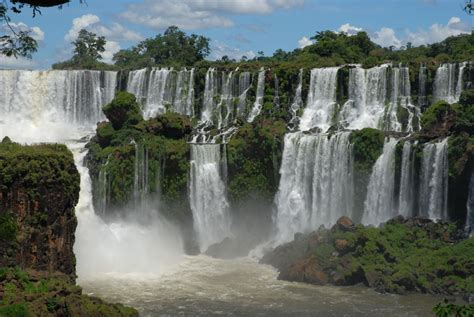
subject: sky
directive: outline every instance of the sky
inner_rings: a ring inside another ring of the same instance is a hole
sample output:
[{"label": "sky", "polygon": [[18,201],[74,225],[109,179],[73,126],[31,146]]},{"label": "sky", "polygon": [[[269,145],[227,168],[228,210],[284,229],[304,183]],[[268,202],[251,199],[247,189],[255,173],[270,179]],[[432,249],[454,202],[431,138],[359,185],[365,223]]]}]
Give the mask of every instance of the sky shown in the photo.
[{"label": "sky", "polygon": [[[31,9],[25,8],[21,14],[11,14],[12,27],[23,30],[29,30],[39,44],[39,48],[31,60],[22,58],[17,59],[0,56],[0,68],[49,69],[53,63],[66,60],[72,56],[73,48],[71,42],[75,40],[79,31],[83,28],[105,37],[107,41],[106,51],[103,55],[105,62],[111,62],[113,54],[119,50],[129,48],[142,40],[163,32],[169,25],[175,25],[188,33],[203,35],[211,39],[212,54],[207,59],[214,60],[226,55],[236,59],[246,56],[252,59],[260,50],[270,57],[278,48],[288,51],[311,44],[310,38],[318,31],[329,30],[353,34],[359,31],[366,31],[374,42],[386,47],[391,46],[400,47],[410,42],[414,45],[427,44],[440,41],[449,36],[472,32],[473,18],[462,11],[463,0],[189,0],[86,0],[81,4],[79,0],[73,0],[61,9],[55,8],[42,9],[42,14],[33,18]],[[2,25],[3,34],[8,33],[7,27]]]}]

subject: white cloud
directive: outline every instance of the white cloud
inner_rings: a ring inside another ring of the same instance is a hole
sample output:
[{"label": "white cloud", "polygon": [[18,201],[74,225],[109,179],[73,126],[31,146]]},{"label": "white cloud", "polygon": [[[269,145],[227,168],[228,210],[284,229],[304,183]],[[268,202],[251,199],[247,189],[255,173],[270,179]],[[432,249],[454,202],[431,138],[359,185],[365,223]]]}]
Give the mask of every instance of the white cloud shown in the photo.
[{"label": "white cloud", "polygon": [[2,28],[7,34],[10,33],[12,28],[15,32],[18,32],[23,31],[30,32],[30,36],[34,39],[39,42],[43,41],[45,37],[45,33],[41,30],[41,28],[36,26],[32,27],[30,27],[24,23],[22,22],[15,23],[10,21],[9,26],[7,24],[3,24]]},{"label": "white cloud", "polygon": [[304,0],[245,0],[233,1],[211,0],[143,0],[141,3],[128,5],[128,10],[122,13],[121,16],[130,22],[143,25],[155,29],[164,29],[169,26],[174,25],[186,30],[218,27],[229,27],[234,26],[234,22],[227,16],[233,14],[268,14],[278,9],[287,9],[304,4]]},{"label": "white cloud", "polygon": [[36,61],[29,59],[21,57],[17,58],[11,57],[7,57],[3,55],[0,55],[0,69],[34,69],[38,67],[38,63]]},{"label": "white cloud", "polygon": [[341,25],[337,31],[345,33],[349,35],[354,35],[358,33],[359,32],[363,31],[363,28],[357,27],[352,25],[348,23]]},{"label": "white cloud", "polygon": [[308,38],[304,36],[299,40],[298,41],[299,48],[303,48],[305,47],[313,44],[313,41]]},{"label": "white cloud", "polygon": [[420,30],[413,32],[409,30],[406,31],[406,42],[410,42],[416,46],[420,45],[429,44],[441,41],[450,36],[454,36],[462,34],[467,34],[471,32],[471,27],[468,23],[464,23],[459,17],[452,17],[446,25],[436,23],[431,26],[428,30]]},{"label": "white cloud", "polygon": [[90,14],[87,14],[80,17],[73,19],[71,28],[65,36],[64,39],[67,41],[73,41],[77,38],[79,31],[99,22],[101,20],[98,16]]},{"label": "white cloud", "polygon": [[105,50],[106,51],[102,53],[103,61],[107,63],[112,63],[112,61],[113,55],[121,49],[121,47],[119,43],[114,41],[107,41],[105,47],[104,45]]},{"label": "white cloud", "polygon": [[[102,53],[103,61],[111,64],[113,55],[121,49],[120,42],[137,42],[143,40],[143,36],[138,33],[128,29],[118,23],[113,23],[109,26],[103,24],[98,16],[91,14],[87,14],[80,17],[73,19],[71,29],[65,34],[64,40],[70,43],[76,39],[80,30],[85,29],[98,35],[106,38],[105,52]],[[64,59],[69,57],[71,53],[64,54],[65,50],[67,52],[72,51],[72,47],[69,45],[61,49],[59,55]]]},{"label": "white cloud", "polygon": [[244,51],[238,48],[231,47],[219,41],[212,41],[211,44],[212,52],[210,58],[212,60],[216,60],[222,58],[223,56],[227,56],[231,59],[239,60],[243,57],[241,56],[245,56],[249,59],[253,59],[256,55],[252,50],[246,51]]},{"label": "white cloud", "polygon": [[397,38],[395,32],[392,28],[382,27],[378,32],[377,30],[371,38],[374,42],[382,46],[383,47],[388,47],[393,46],[397,48],[398,48],[402,45],[402,41]]}]

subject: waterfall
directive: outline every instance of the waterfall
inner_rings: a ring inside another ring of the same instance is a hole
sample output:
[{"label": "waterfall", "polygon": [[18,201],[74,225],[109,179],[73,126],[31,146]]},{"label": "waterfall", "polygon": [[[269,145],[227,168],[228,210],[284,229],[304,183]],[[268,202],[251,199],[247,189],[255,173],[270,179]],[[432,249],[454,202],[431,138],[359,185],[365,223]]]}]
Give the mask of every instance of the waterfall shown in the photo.
[{"label": "waterfall", "polygon": [[290,241],[293,237],[294,233],[308,231],[316,228],[320,225],[331,226],[341,215],[352,215],[353,187],[352,175],[353,171],[351,149],[349,141],[350,133],[345,132],[332,135],[308,135],[300,132],[290,133],[285,136],[283,157],[280,172],[281,177],[278,191],[275,201],[278,210],[274,218],[277,231],[277,239],[281,242]]},{"label": "waterfall", "polygon": [[443,64],[437,68],[434,82],[433,99],[434,102],[441,100],[443,100],[449,103],[454,103],[458,101],[462,91],[463,87],[463,73],[467,63],[463,63],[459,65],[459,69],[457,79],[456,76],[456,64],[451,63],[449,64]]},{"label": "waterfall", "polygon": [[212,117],[215,106],[214,96],[217,94],[217,83],[215,77],[215,68],[209,68],[206,73],[205,80],[205,85],[203,101],[203,107],[201,115],[201,121],[206,122],[212,122]]},{"label": "waterfall", "polygon": [[95,196],[97,203],[98,208],[97,212],[101,215],[105,215],[107,210],[110,190],[107,175],[107,167],[109,163],[110,154],[106,162],[100,169],[98,179],[98,187]]},{"label": "waterfall", "polygon": [[133,197],[135,205],[136,206],[140,205],[145,198],[148,193],[149,189],[149,185],[148,184],[149,180],[148,175],[149,171],[148,160],[148,150],[143,144],[139,144],[134,141],[131,142],[134,144],[135,150],[134,173],[134,182]]},{"label": "waterfall", "polygon": [[253,122],[255,118],[256,117],[260,114],[263,104],[264,89],[265,83],[265,71],[262,66],[259,72],[258,77],[257,83],[256,98],[250,113],[248,116],[247,121],[249,122]]},{"label": "waterfall", "polygon": [[185,68],[178,72],[176,82],[174,101],[172,105],[172,110],[178,113],[187,115],[191,117],[194,115],[193,102],[194,104],[194,67],[189,71]]},{"label": "waterfall", "polygon": [[415,187],[415,156],[412,150],[412,145],[410,141],[405,141],[403,145],[401,164],[400,188],[399,193],[398,206],[399,214],[405,217],[415,216],[414,203],[414,199],[415,195],[414,191]]},{"label": "waterfall", "polygon": [[247,103],[247,93],[251,86],[251,76],[250,72],[242,72],[239,76],[239,100],[237,109],[236,114],[236,116],[242,116],[246,113]]},{"label": "waterfall", "polygon": [[411,97],[411,88],[409,74],[409,68],[400,66],[398,67],[393,67],[391,74],[392,74],[391,81],[392,85],[391,94],[391,98],[384,124],[384,129],[388,131],[402,131],[402,124],[397,116],[397,112],[400,107],[405,109],[408,113],[405,131],[410,132],[414,131],[414,129],[419,130],[419,125],[415,128],[413,125],[413,119],[415,115],[419,118],[420,114],[419,109],[412,104]]},{"label": "waterfall", "polygon": [[388,138],[385,143],[383,148],[383,152],[373,167],[367,191],[367,195],[364,206],[364,213],[362,219],[362,224],[368,224],[377,225],[395,216],[395,151],[398,141],[393,138]]},{"label": "waterfall", "polygon": [[311,77],[309,90],[308,94],[307,105],[301,118],[300,125],[301,130],[305,131],[315,127],[321,128],[322,131],[326,131],[331,125],[335,110],[336,102],[337,73],[340,67],[331,67],[329,68],[317,68],[311,70]]},{"label": "waterfall", "polygon": [[295,91],[295,95],[291,104],[290,107],[291,118],[289,123],[290,129],[290,130],[294,130],[298,128],[299,124],[299,111],[303,103],[302,96],[302,91],[303,73],[303,69],[300,69],[298,77],[298,84]]},{"label": "waterfall", "polygon": [[471,173],[470,181],[469,186],[469,190],[467,204],[467,209],[466,226],[466,230],[472,237],[474,234],[474,169]]},{"label": "waterfall", "polygon": [[9,115],[8,123],[14,122],[17,126],[19,121],[28,121],[32,123],[42,124],[49,122],[58,125],[62,124],[93,125],[104,118],[101,107],[112,100],[115,92],[117,73],[113,72],[89,71],[85,70],[77,71],[34,71],[0,70],[0,111],[5,115]]},{"label": "waterfall", "polygon": [[387,74],[388,64],[379,66],[368,69],[357,67],[351,68],[349,72],[349,99],[344,105],[341,114],[341,118],[346,121],[350,129],[360,129],[365,127],[378,128],[383,127],[383,121],[385,110],[385,106],[387,91]]},{"label": "waterfall", "polygon": [[194,100],[194,69],[188,70],[185,68],[175,72],[172,68],[152,68],[151,70],[143,69],[132,71],[128,74],[127,89],[128,92],[135,94],[137,100],[142,106],[143,115],[147,119],[166,112],[171,111],[191,116],[194,114],[193,106]]},{"label": "waterfall", "polygon": [[422,166],[421,171],[419,203],[420,209],[420,215],[434,219],[448,219],[447,210],[448,184],[448,160],[447,156],[448,142],[448,138],[434,144],[429,143],[424,145],[423,152]]},{"label": "waterfall", "polygon": [[222,91],[220,95],[220,101],[218,105],[218,120],[217,124],[218,130],[228,125],[233,114],[233,110],[234,104],[233,100],[234,84],[234,80],[235,72],[232,71],[227,74],[222,73]]},{"label": "waterfall", "polygon": [[427,98],[426,86],[427,80],[427,70],[426,65],[422,64],[420,64],[420,66],[418,78],[419,83],[418,88],[418,106],[422,109],[423,109],[428,105]]},{"label": "waterfall", "polygon": [[216,144],[191,144],[191,158],[190,187],[189,191],[190,201],[194,222],[194,228],[197,234],[201,251],[205,251],[211,244],[219,242],[230,235],[231,219],[226,194],[225,185],[223,181],[223,172],[221,168],[221,160],[220,145]]}]

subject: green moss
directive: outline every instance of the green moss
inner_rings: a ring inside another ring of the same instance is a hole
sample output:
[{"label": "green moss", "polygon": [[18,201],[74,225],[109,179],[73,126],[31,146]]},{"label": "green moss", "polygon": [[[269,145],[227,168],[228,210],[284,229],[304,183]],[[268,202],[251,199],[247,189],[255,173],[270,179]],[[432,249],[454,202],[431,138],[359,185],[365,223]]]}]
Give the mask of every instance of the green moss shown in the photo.
[{"label": "green moss", "polygon": [[352,132],[350,137],[350,141],[353,145],[354,165],[356,169],[365,171],[370,170],[378,158],[382,153],[384,142],[384,133],[380,130],[369,128],[365,128],[363,129]]},{"label": "green moss", "polygon": [[127,92],[119,91],[116,95],[112,102],[108,104],[103,107],[103,111],[107,118],[111,122],[114,129],[118,130],[125,126],[135,125],[136,124],[143,120],[139,104],[138,104],[134,95]]},{"label": "green moss", "polygon": [[444,101],[439,101],[429,107],[423,114],[421,120],[421,124],[423,129],[427,131],[433,130],[437,126],[447,119],[448,116],[456,113],[457,109],[455,105],[451,105]]},{"label": "green moss", "polygon": [[26,317],[29,315],[27,305],[24,303],[17,303],[19,304],[14,304],[1,307],[0,308],[0,316],[3,317]]},{"label": "green moss", "polygon": [[13,241],[16,239],[17,231],[17,226],[14,219],[11,215],[7,214],[2,214],[4,215],[0,215],[0,241]]}]

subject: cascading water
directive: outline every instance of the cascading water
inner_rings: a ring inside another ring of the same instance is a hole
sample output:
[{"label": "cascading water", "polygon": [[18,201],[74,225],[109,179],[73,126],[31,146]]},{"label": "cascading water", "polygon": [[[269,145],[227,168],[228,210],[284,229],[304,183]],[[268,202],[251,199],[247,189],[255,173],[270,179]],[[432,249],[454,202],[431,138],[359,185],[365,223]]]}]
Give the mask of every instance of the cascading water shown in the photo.
[{"label": "cascading water", "polygon": [[419,117],[420,113],[417,107],[414,106],[411,101],[411,89],[409,75],[409,68],[400,66],[391,68],[391,83],[392,87],[390,104],[384,121],[384,130],[391,131],[402,131],[402,124],[399,120],[397,113],[400,107],[404,109],[408,114],[405,130],[407,132],[411,132],[414,130],[419,130],[419,125],[413,128],[413,120],[416,115],[418,119],[417,122],[419,122]]},{"label": "cascading water", "polygon": [[348,123],[349,129],[359,129],[367,127],[376,128],[383,127],[383,120],[385,112],[385,105],[387,94],[387,70],[389,65],[384,65],[374,67],[369,69],[365,69],[358,67],[351,68],[349,72],[349,100],[344,104],[341,115],[341,119]]},{"label": "cascading water", "polygon": [[134,141],[132,141],[134,145],[135,149],[134,175],[134,186],[133,195],[135,206],[139,205],[146,197],[149,191],[149,180],[148,175],[149,171],[148,160],[148,150],[143,144],[139,144]]},{"label": "cascading water", "polygon": [[470,181],[469,186],[469,190],[467,204],[467,209],[466,226],[466,230],[472,237],[474,234],[474,169],[471,173]]},{"label": "cascading water", "polygon": [[239,78],[239,99],[238,106],[236,111],[236,115],[238,116],[242,116],[246,113],[247,103],[247,93],[251,86],[251,76],[250,72],[241,72]]},{"label": "cascading water", "polygon": [[303,70],[304,69],[300,69],[298,77],[298,84],[296,88],[292,103],[291,102],[290,108],[291,118],[289,124],[289,129],[292,131],[298,128],[299,126],[299,111],[303,104],[302,95]]},{"label": "cascading water", "polygon": [[367,195],[364,206],[364,213],[362,219],[362,224],[368,224],[377,225],[391,218],[396,215],[395,204],[395,149],[398,142],[395,138],[390,138],[386,140],[383,148],[383,152],[374,165],[367,190]]},{"label": "cascading water", "polygon": [[441,100],[443,100],[449,103],[454,103],[458,101],[463,87],[463,73],[466,63],[461,63],[458,72],[458,77],[456,77],[456,64],[451,63],[449,64],[443,64],[437,68],[434,82],[433,99],[434,102]]},{"label": "cascading water", "polygon": [[129,72],[127,84],[127,91],[134,94],[142,105],[142,110],[145,118],[150,118],[163,113],[169,110],[175,112],[187,115],[192,116],[194,112],[193,106],[194,100],[194,69],[188,70],[185,68],[179,71],[175,71],[171,68],[152,68],[150,71],[146,69],[142,69]]},{"label": "cascading water", "polygon": [[[0,129],[5,129],[13,135],[27,133],[49,123],[51,136],[54,140],[54,134],[68,133],[61,131],[70,129],[70,124],[90,127],[104,118],[101,107],[112,100],[115,91],[117,72],[87,71],[34,71],[0,70],[0,110],[4,124]],[[47,137],[40,141],[48,141]],[[29,109],[24,109],[27,104]]]},{"label": "cascading water", "polygon": [[428,105],[427,96],[427,91],[426,93],[427,87],[426,88],[427,78],[427,69],[425,64],[420,64],[418,79],[419,82],[418,87],[418,104],[419,108],[423,109]]},{"label": "cascading water", "polygon": [[259,115],[263,105],[264,88],[265,84],[265,69],[261,68],[258,74],[257,86],[256,95],[256,99],[250,112],[247,119],[248,122],[253,122],[255,118]]},{"label": "cascading water", "polygon": [[315,127],[321,128],[322,131],[326,131],[331,125],[335,110],[336,102],[335,97],[336,99],[337,74],[339,67],[332,67],[330,68],[317,68],[311,70],[311,77],[308,95],[307,104],[300,121],[300,130],[304,131],[309,130]]},{"label": "cascading water", "polygon": [[403,145],[402,155],[401,162],[401,168],[400,185],[398,203],[398,213],[405,217],[415,216],[414,204],[415,192],[414,194],[415,182],[415,172],[414,168],[415,158],[414,152],[412,150],[412,145],[410,141],[405,141]]},{"label": "cascading water", "polygon": [[229,205],[226,198],[225,185],[222,178],[223,174],[221,166],[220,144],[191,144],[191,170],[189,194],[194,223],[194,228],[197,234],[201,251],[205,251],[211,244],[219,242],[230,235],[231,221],[229,209]]},{"label": "cascading water", "polygon": [[311,230],[321,225],[332,225],[341,215],[351,215],[352,211],[353,191],[352,177],[353,173],[351,147],[349,140],[350,133],[345,132],[332,135],[307,135],[300,132],[286,134],[282,163],[280,170],[281,179],[275,202],[277,206],[277,212],[274,219],[277,231],[277,243],[290,241],[295,233]]},{"label": "cascading water", "polygon": [[105,215],[107,210],[109,199],[109,195],[110,191],[109,184],[107,176],[107,167],[109,163],[110,155],[106,162],[100,169],[98,179],[98,184],[97,189],[94,195],[97,199],[97,211],[99,215]]},{"label": "cascading water", "polygon": [[447,155],[448,143],[448,138],[434,144],[430,143],[424,145],[423,152],[422,168],[421,170],[419,203],[420,215],[434,219],[448,219],[447,208],[448,184],[448,159]]}]

